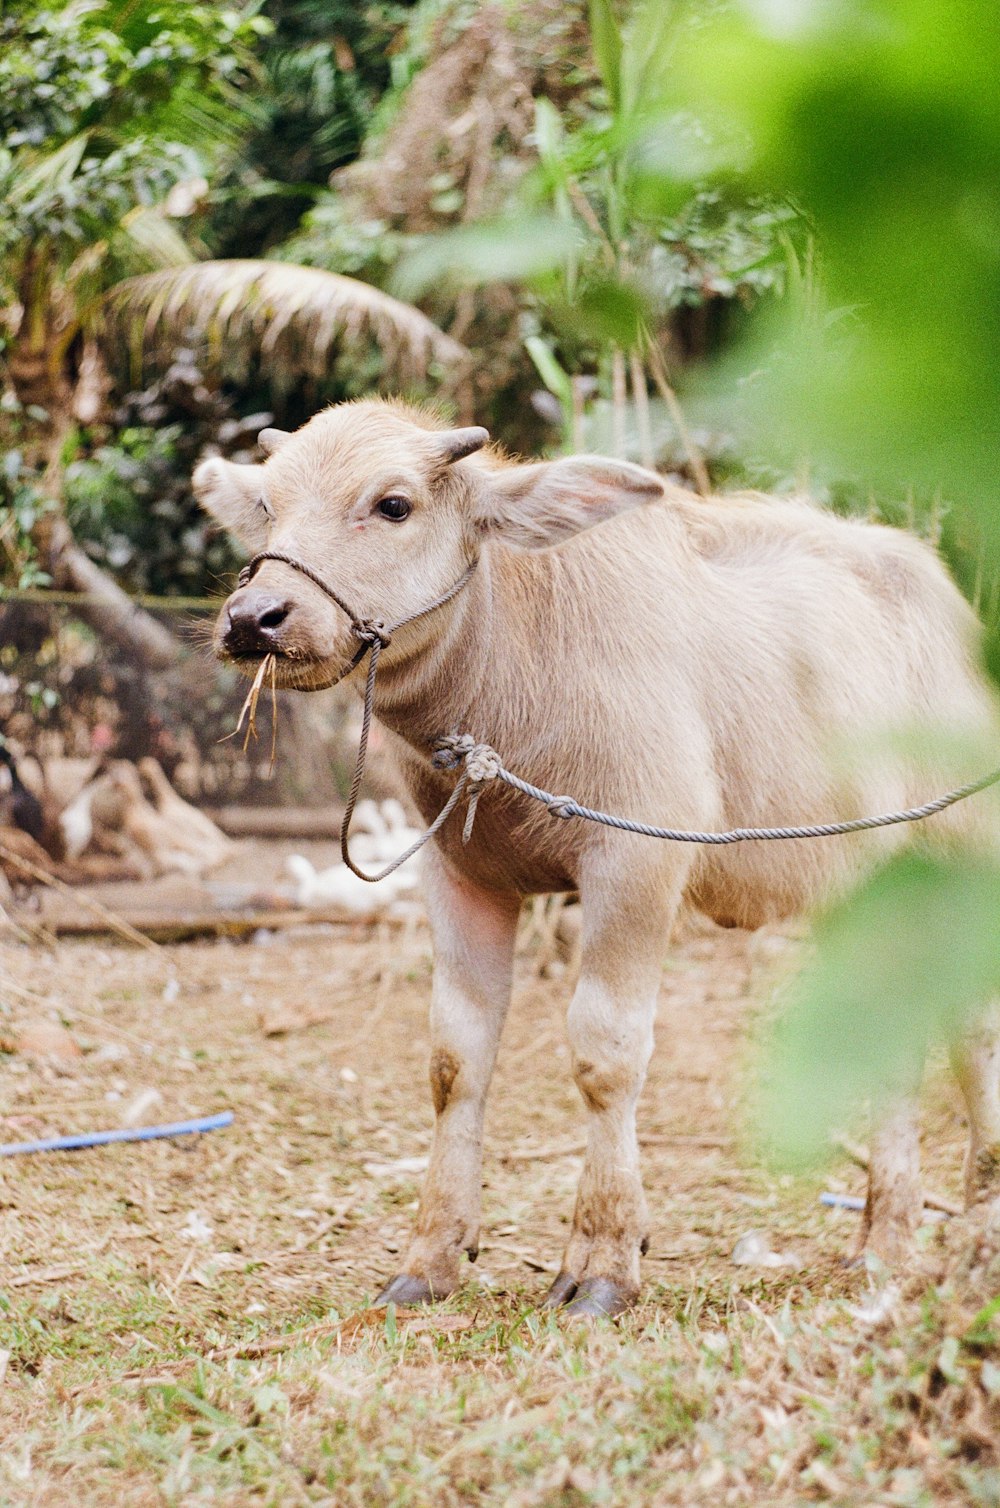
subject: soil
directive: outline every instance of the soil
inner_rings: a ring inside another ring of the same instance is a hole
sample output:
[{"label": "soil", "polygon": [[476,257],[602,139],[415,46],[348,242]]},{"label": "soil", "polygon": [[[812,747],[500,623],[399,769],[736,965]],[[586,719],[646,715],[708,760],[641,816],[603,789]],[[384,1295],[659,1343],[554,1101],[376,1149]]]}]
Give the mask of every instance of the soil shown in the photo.
[{"label": "soil", "polygon": [[[412,1218],[431,1129],[427,1017],[432,954],[425,924],[316,924],[238,942],[219,940],[143,951],[111,941],[62,941],[53,948],[4,946],[5,1040],[39,1019],[62,1022],[82,1052],[66,1061],[15,1054],[4,1061],[3,1140],[12,1141],[120,1125],[141,1095],[149,1102],[139,1118],[158,1123],[232,1109],[233,1127],[204,1137],[19,1159],[0,1165],[5,1192],[1,1229],[8,1268],[29,1279],[33,1266],[71,1266],[86,1243],[120,1246],[130,1268],[176,1274],[194,1251],[186,1224],[191,1211],[212,1230],[195,1254],[240,1271],[241,1302],[263,1304],[276,1321],[309,1297],[345,1312],[370,1297],[397,1265]],[[825,1185],[863,1193],[863,1174],[845,1161],[822,1179],[772,1175],[761,1165],[747,1131],[750,1049],[775,988],[801,952],[797,939],[776,928],[750,934],[692,920],[674,945],[663,975],[655,1050],[639,1114],[652,1223],[645,1301],[654,1303],[658,1281],[729,1267],[733,1245],[747,1229],[766,1225],[777,1248],[793,1250],[807,1271],[827,1270],[850,1247],[858,1217],[821,1208],[817,1197]],[[519,957],[515,995],[491,1095],[487,1121],[482,1252],[469,1281],[540,1291],[559,1265],[581,1164],[582,1108],[569,1071],[563,1023],[572,980],[539,978],[530,941]],[[929,1181],[957,1199],[962,1121],[958,1099],[944,1082],[933,1097]],[[295,846],[321,865],[334,859],[333,844],[256,843],[213,879],[220,884],[251,873],[264,892],[280,889],[284,855]],[[129,886],[92,888],[128,915]],[[145,902],[156,887],[139,886],[133,897]]]}]

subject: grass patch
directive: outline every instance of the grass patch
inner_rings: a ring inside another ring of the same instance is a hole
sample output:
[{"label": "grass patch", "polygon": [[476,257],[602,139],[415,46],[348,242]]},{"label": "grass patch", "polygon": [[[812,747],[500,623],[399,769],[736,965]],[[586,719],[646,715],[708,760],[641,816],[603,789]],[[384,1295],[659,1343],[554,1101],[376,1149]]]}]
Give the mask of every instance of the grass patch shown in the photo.
[{"label": "grass patch", "polygon": [[[338,938],[280,940],[264,950],[225,942],[165,950],[164,957],[65,943],[51,955],[10,947],[0,963],[18,985],[7,1014],[27,1020],[36,1000],[63,1019],[83,1050],[69,1070],[5,1061],[7,1124],[32,1136],[113,1123],[135,1095],[157,1088],[157,1118],[231,1107],[234,1127],[209,1137],[14,1160],[1,1167],[0,1349],[8,1354],[0,1404],[0,1503],[56,1508],[263,1503],[421,1508],[772,1504],[1000,1504],[1000,1315],[997,1280],[962,1268],[970,1237],[959,1220],[930,1230],[893,1303],[875,1323],[865,1319],[873,1278],[838,1265],[855,1236],[855,1217],[819,1208],[816,1181],[772,1177],[742,1140],[746,1043],[772,989],[780,937],[764,948],[742,935],[695,935],[677,949],[664,979],[659,1041],[642,1107],[642,1126],[659,1139],[644,1157],[654,1225],[641,1306],[617,1324],[571,1326],[535,1307],[560,1260],[578,1172],[580,1117],[561,1042],[567,987],[523,975],[502,1054],[488,1124],[482,1252],[462,1291],[428,1314],[380,1313],[364,1308],[404,1251],[419,1185],[403,1160],[427,1152],[426,938],[416,933],[401,956],[387,956],[385,939],[347,929]],[[275,1042],[258,1029],[258,1011],[317,992],[332,973],[358,997],[337,1019]],[[956,1190],[963,1130],[951,1085],[935,1078],[927,1113],[928,1181]],[[729,1260],[736,1239],[756,1226],[803,1260],[800,1271],[736,1269]],[[499,1154],[530,1142],[552,1153],[508,1166]],[[861,1176],[844,1161],[826,1176],[855,1193]],[[161,1003],[167,972],[181,987],[169,1011]]]}]

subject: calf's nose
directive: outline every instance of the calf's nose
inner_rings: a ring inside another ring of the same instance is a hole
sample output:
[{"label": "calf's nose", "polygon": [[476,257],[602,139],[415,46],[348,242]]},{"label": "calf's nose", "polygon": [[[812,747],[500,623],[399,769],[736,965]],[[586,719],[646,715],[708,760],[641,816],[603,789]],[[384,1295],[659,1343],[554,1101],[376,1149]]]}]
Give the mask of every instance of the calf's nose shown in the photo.
[{"label": "calf's nose", "polygon": [[235,656],[265,655],[279,649],[280,630],[291,610],[291,602],[268,592],[250,587],[235,592],[226,607],[222,643],[226,651]]}]

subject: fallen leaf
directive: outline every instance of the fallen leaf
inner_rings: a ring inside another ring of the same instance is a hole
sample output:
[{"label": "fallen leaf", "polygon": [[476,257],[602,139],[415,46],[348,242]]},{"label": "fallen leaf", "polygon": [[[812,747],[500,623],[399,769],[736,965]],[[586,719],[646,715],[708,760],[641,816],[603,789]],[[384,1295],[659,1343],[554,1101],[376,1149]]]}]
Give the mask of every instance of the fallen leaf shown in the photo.
[{"label": "fallen leaf", "polygon": [[771,1247],[767,1233],[759,1230],[751,1230],[742,1236],[735,1244],[731,1258],[732,1264],[763,1268],[787,1268],[798,1270],[802,1265],[801,1260],[792,1253],[774,1251]]},{"label": "fallen leaf", "polygon": [[139,1092],[130,1103],[122,1115],[121,1123],[123,1127],[132,1127],[141,1125],[148,1112],[162,1100],[162,1093],[157,1089],[151,1087]]},{"label": "fallen leaf", "polygon": [[415,1156],[386,1162],[368,1161],[363,1164],[364,1171],[371,1176],[389,1178],[403,1178],[410,1175],[426,1171],[429,1161],[428,1156]]},{"label": "fallen leaf", "polygon": [[15,1043],[15,1051],[25,1056],[57,1063],[69,1063],[81,1057],[81,1049],[68,1031],[57,1023],[41,1020],[30,1024],[22,1030]]},{"label": "fallen leaf", "polygon": [[193,1210],[188,1212],[184,1223],[180,1231],[181,1235],[192,1241],[201,1242],[207,1241],[213,1235],[213,1228],[199,1212]]}]

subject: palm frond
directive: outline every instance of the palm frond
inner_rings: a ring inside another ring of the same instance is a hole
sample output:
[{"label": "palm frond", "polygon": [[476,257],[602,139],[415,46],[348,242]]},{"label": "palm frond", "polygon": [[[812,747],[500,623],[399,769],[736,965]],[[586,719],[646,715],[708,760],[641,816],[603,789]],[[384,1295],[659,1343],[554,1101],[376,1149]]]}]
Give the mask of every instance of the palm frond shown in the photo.
[{"label": "palm frond", "polygon": [[194,340],[229,373],[262,366],[276,387],[286,387],[303,378],[322,380],[329,376],[338,351],[362,353],[374,346],[380,353],[386,375],[401,389],[424,383],[433,364],[450,376],[466,371],[471,356],[465,348],[443,333],[420,310],[360,281],[320,269],[264,260],[219,260],[132,277],[111,289],[102,302],[103,325],[126,335],[134,356],[148,356]]},{"label": "palm frond", "polygon": [[121,229],[145,260],[146,264],[161,268],[169,268],[193,265],[195,258],[176,225],[157,209],[138,205],[126,213],[121,222]]},{"label": "palm frond", "polygon": [[72,137],[53,150],[27,150],[18,159],[18,172],[13,176],[10,194],[11,200],[19,204],[28,202],[38,195],[52,192],[68,185],[78,170],[90,138],[90,133],[85,131]]}]

